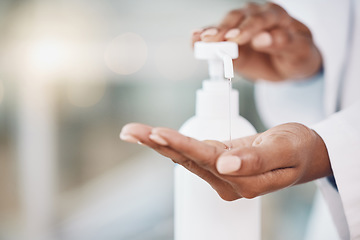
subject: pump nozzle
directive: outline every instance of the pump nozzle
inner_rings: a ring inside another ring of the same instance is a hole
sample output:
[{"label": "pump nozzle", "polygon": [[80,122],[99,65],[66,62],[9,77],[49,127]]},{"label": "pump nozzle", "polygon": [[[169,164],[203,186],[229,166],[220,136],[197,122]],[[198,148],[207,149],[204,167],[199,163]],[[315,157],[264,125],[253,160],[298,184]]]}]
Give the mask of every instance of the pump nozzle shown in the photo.
[{"label": "pump nozzle", "polygon": [[214,80],[226,78],[233,78],[234,76],[233,68],[232,59],[236,59],[238,56],[238,47],[236,43],[232,42],[196,42],[194,48],[194,53],[196,58],[200,59],[204,59],[208,60],[209,64],[209,71],[210,79]]},{"label": "pump nozzle", "polygon": [[224,72],[224,76],[226,79],[230,79],[234,77],[234,73],[233,66],[232,58],[228,55],[224,54],[222,58],[223,60]]}]

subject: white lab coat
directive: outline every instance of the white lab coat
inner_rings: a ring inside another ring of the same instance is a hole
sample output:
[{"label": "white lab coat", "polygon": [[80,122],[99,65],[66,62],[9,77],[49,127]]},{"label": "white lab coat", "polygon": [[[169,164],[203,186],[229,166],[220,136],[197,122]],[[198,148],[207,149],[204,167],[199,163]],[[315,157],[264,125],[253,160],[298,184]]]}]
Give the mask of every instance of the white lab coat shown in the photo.
[{"label": "white lab coat", "polygon": [[341,239],[360,239],[360,0],[278,0],[274,1],[282,6],[293,16],[308,26],[312,32],[314,40],[321,51],[323,57],[324,71],[324,110],[326,114],[326,119],[310,127],[314,129],[323,139],[327,147],[335,179],[338,187],[338,192],[333,188],[325,178],[318,180],[318,184],[328,204],[335,224]]}]

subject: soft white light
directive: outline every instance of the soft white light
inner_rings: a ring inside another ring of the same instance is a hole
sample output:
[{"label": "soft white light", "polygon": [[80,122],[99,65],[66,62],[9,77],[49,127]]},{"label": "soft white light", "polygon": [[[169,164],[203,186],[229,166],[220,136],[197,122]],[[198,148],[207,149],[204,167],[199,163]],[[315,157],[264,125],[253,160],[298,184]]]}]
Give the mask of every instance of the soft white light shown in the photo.
[{"label": "soft white light", "polygon": [[38,74],[47,74],[54,73],[60,70],[64,65],[67,62],[70,50],[68,45],[67,47],[65,43],[55,39],[39,39],[32,42],[28,47],[28,66],[30,70]]},{"label": "soft white light", "polygon": [[132,74],[138,71],[145,64],[147,57],[147,46],[145,42],[142,37],[137,34],[133,33],[126,33],[119,36],[112,40],[105,51],[104,58],[107,65],[113,72],[123,75],[127,75]]}]

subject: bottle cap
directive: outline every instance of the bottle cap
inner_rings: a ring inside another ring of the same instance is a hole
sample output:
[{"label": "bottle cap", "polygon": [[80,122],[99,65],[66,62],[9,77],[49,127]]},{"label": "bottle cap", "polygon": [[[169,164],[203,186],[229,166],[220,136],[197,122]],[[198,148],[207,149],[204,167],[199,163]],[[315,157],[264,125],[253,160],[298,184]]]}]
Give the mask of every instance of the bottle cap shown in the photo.
[{"label": "bottle cap", "polygon": [[230,79],[234,77],[232,59],[236,59],[238,56],[238,45],[233,42],[196,42],[194,46],[194,52],[195,58],[200,59],[208,60],[209,66],[209,74],[211,80],[221,80],[225,78]]}]

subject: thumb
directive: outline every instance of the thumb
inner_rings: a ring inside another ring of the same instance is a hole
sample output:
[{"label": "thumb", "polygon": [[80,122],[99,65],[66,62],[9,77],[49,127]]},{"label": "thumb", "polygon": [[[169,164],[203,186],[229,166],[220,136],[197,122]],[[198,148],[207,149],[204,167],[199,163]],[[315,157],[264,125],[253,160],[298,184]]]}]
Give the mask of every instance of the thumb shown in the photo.
[{"label": "thumb", "polygon": [[291,163],[291,147],[287,144],[279,144],[272,140],[274,139],[264,138],[260,143],[249,147],[241,148],[235,148],[232,150],[221,154],[217,160],[216,165],[217,171],[221,174],[237,176],[251,176],[260,174],[278,169],[293,167]]}]

